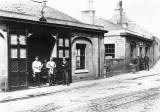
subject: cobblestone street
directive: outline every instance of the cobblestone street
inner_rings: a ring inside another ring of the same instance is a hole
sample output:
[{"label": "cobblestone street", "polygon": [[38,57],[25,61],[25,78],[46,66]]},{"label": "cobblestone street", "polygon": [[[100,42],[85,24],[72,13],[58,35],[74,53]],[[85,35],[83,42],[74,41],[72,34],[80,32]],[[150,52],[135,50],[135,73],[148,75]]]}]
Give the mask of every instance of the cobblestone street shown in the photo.
[{"label": "cobblestone street", "polygon": [[[157,105],[160,101],[159,99],[160,95],[159,96],[160,88],[160,76],[158,73],[159,71],[155,72],[156,68],[156,66],[154,69],[149,72],[145,71],[144,71],[138,74],[142,74],[141,75],[135,74],[131,73],[128,77],[123,75],[113,77],[89,82],[93,82],[92,84],[88,84],[88,85],[77,88],[72,88],[72,86],[77,83],[70,84],[72,85],[70,86],[59,86],[59,88],[63,87],[66,90],[46,95],[28,98],[24,99],[20,99],[13,101],[9,101],[3,102],[0,104],[0,108],[2,111],[9,112],[15,112],[19,111],[26,112],[53,112],[51,111],[60,112],[152,112],[152,109],[156,108],[157,110]],[[81,82],[82,86],[85,82]],[[147,75],[145,76],[141,76],[143,74]],[[155,109],[154,112],[158,112]],[[158,69],[158,64],[157,67]],[[54,85],[53,88],[54,90]]]}]

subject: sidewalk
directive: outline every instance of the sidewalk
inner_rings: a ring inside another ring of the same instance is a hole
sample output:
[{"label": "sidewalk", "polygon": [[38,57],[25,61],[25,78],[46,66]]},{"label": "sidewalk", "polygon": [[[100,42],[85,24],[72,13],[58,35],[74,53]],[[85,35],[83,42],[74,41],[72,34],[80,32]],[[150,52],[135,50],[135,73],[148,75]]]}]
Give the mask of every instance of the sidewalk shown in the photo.
[{"label": "sidewalk", "polygon": [[160,61],[158,61],[156,65],[149,71],[141,71],[134,73],[136,74],[131,73],[123,74],[115,76],[108,78],[100,79],[96,80],[92,80],[77,82],[71,84],[70,86],[62,85],[47,87],[34,88],[30,88],[25,90],[21,90],[10,92],[0,92],[0,101],[1,103],[4,102],[17,100],[30,98],[35,97],[41,96],[48,95],[56,93],[65,91],[69,91],[73,89],[77,89],[94,85],[108,81],[109,82],[121,80],[126,80],[133,79],[137,78],[146,77],[152,76],[160,74]]}]

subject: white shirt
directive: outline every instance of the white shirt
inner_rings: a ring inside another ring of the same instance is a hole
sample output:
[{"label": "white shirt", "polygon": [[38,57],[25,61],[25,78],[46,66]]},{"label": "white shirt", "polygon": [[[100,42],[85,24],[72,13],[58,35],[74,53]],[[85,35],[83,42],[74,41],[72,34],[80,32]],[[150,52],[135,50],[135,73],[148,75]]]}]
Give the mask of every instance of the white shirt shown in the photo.
[{"label": "white shirt", "polygon": [[49,73],[53,74],[53,70],[56,66],[55,62],[53,61],[48,61],[46,67],[49,68]]},{"label": "white shirt", "polygon": [[40,61],[35,61],[32,63],[32,67],[33,73],[37,72],[41,72],[42,64]]}]

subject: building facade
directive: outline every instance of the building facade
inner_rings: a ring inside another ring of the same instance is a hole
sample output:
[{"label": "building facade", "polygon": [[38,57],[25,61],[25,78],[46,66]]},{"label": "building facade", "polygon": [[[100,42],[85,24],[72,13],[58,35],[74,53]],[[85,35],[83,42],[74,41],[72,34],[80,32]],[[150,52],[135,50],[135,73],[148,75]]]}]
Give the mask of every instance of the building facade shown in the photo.
[{"label": "building facade", "polygon": [[[39,56],[41,61],[47,58],[54,57],[58,63],[64,56],[69,63],[69,76],[70,82],[96,78],[101,77],[103,73],[104,53],[104,45],[103,47],[104,39],[104,32],[107,32],[100,26],[85,24],[65,14],[47,6],[41,7],[41,4],[35,3],[29,0],[27,0],[24,2],[21,1],[17,3],[11,1],[3,0],[3,1],[0,7],[0,44],[1,42],[0,51],[0,88],[6,91],[23,88],[27,88],[30,84],[32,79],[32,70],[31,65],[34,60],[35,56]],[[57,76],[61,77],[60,71]]]},{"label": "building facade", "polygon": [[[123,9],[122,5],[123,5],[121,0],[117,3],[117,8],[115,9],[115,13],[112,18],[108,20],[101,18],[97,18],[93,9],[89,9],[85,11],[82,11],[82,17],[87,17],[84,19],[82,18],[82,21],[86,23],[104,26],[105,30],[107,30],[110,32],[106,33],[105,32],[104,42],[105,52],[104,57],[105,55],[105,62],[104,60],[105,65],[104,64],[105,68],[109,68],[105,66],[111,65],[112,72],[111,70],[112,74],[113,75],[132,71],[132,67],[130,65],[137,63],[135,61],[137,57],[143,57],[146,55],[149,57],[150,61],[150,65],[154,65],[152,64],[157,61],[157,57],[159,57],[159,53],[155,53],[155,49],[157,52],[158,45],[155,45],[156,42],[157,44],[157,40],[155,40],[153,35],[149,33],[140,27],[135,23],[129,19],[127,18],[126,14]],[[104,69],[104,73],[106,74],[106,69]]]}]

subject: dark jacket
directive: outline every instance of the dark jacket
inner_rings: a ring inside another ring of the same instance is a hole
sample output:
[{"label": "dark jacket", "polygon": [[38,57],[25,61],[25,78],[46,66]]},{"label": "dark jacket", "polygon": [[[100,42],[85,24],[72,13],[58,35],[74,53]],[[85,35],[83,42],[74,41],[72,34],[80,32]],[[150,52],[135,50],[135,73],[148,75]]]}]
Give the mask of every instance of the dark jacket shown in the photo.
[{"label": "dark jacket", "polygon": [[147,56],[144,57],[144,62],[148,64],[149,62],[149,57]]}]

